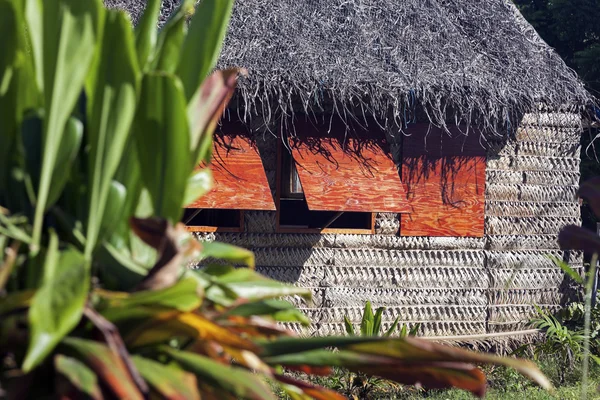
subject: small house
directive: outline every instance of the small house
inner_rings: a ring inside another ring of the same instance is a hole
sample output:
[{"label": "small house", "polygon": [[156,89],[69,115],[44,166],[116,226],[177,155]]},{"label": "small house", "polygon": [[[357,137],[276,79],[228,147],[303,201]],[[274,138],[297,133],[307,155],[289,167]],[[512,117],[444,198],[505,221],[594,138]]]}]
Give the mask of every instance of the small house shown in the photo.
[{"label": "small house", "polygon": [[[520,330],[534,311],[533,303],[554,311],[566,298],[565,277],[547,256],[557,256],[582,269],[581,254],[560,252],[556,236],[563,225],[581,223],[577,191],[579,180],[581,112],[591,98],[576,75],[540,37],[509,0],[237,0],[219,67],[241,66],[248,70],[215,138],[213,169],[216,185],[212,192],[190,205],[184,218],[190,229],[206,240],[219,240],[254,250],[259,271],[273,278],[312,289],[313,303],[298,302],[313,322],[310,334],[343,333],[343,316],[358,321],[366,301],[387,308],[383,318],[387,325],[397,316],[408,325],[420,323],[423,336],[476,335]],[[135,20],[137,3],[130,2]],[[165,14],[172,5],[165,1]]]}]

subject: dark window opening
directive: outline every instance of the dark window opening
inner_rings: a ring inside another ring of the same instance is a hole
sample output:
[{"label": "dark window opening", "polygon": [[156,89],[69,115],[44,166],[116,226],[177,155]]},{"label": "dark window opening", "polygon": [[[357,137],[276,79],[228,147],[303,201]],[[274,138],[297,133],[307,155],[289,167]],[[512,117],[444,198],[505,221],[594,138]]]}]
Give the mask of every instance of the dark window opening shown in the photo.
[{"label": "dark window opening", "polygon": [[242,212],[238,210],[220,209],[206,209],[188,208],[184,210],[184,214],[182,220],[186,226],[193,227],[207,227],[230,228],[241,228],[242,220]]},{"label": "dark window opening", "polygon": [[280,227],[287,228],[310,229],[366,229],[370,230],[372,227],[372,214],[365,212],[347,212],[325,211],[312,211],[308,209],[308,205],[304,199],[280,199],[279,223]]},{"label": "dark window opening", "polygon": [[278,227],[285,229],[301,229],[315,230],[334,229],[372,231],[373,225],[373,214],[369,212],[357,212],[319,211],[309,210],[302,184],[295,162],[288,148],[281,147],[279,210]]}]

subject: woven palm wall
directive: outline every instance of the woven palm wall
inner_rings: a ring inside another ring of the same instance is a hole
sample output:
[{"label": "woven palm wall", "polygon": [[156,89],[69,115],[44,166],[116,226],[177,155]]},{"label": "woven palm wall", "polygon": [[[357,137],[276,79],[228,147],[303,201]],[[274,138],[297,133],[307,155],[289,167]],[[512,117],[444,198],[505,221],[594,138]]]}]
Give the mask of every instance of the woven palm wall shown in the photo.
[{"label": "woven palm wall", "polygon": [[[565,257],[556,244],[557,234],[563,225],[581,222],[576,192],[579,178],[579,120],[575,114],[548,114],[526,115],[513,140],[492,144],[488,153],[486,188],[485,235],[481,238],[425,237],[397,237],[399,220],[395,214],[377,214],[375,235],[293,234],[276,234],[275,212],[246,212],[244,233],[197,234],[208,241],[214,239],[250,248],[255,252],[258,271],[273,278],[310,288],[314,294],[312,304],[294,298],[314,323],[303,334],[343,334],[343,318],[346,314],[355,322],[359,321],[365,303],[368,299],[376,306],[387,306],[384,318],[386,327],[398,316],[409,325],[421,323],[421,335],[434,336],[482,334],[522,329],[534,311],[533,303],[549,309],[557,309],[569,293],[563,274],[546,256]],[[276,137],[260,134],[257,140],[271,189],[275,190],[276,152]],[[582,266],[581,254],[569,254],[570,261],[577,269]]]}]

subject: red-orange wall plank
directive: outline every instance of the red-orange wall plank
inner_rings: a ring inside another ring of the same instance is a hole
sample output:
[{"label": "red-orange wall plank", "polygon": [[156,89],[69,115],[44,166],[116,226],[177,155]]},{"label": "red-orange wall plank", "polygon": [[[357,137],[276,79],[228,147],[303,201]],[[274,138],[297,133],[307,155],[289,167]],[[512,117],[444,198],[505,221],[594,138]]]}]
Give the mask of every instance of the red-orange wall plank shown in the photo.
[{"label": "red-orange wall plank", "polygon": [[451,131],[452,137],[440,129],[432,128],[425,124],[415,124],[408,129],[409,136],[403,137],[402,182],[405,187],[410,206],[409,214],[401,214],[400,235],[405,236],[467,236],[480,237],[484,235],[485,172],[486,164],[485,149],[479,142],[479,132],[470,132],[467,137],[456,128]]},{"label": "red-orange wall plank", "polygon": [[389,152],[384,134],[378,130],[363,131],[355,130],[346,132],[345,125],[340,121],[334,121],[330,128],[329,121],[320,125],[298,119],[295,123],[295,137],[291,137],[289,141],[307,203],[310,210],[373,212],[407,212],[408,208],[405,191],[400,181],[400,176]]},{"label": "red-orange wall plank", "polygon": [[246,135],[216,135],[213,150],[213,159],[210,167],[213,173],[214,186],[211,192],[190,204],[187,208],[211,208],[249,210],[275,210],[275,206],[264,169],[262,162],[257,149]]}]

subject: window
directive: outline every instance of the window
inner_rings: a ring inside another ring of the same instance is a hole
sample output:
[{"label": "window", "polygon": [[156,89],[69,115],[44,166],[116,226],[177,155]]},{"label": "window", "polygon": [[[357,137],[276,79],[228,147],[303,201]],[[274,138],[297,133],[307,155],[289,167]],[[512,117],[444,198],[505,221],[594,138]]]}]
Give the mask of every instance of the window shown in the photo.
[{"label": "window", "polygon": [[306,231],[340,233],[344,232],[361,233],[373,233],[374,221],[374,214],[370,212],[317,211],[310,210],[303,193],[301,181],[291,154],[285,149],[280,149],[281,168],[279,205],[277,210],[278,216],[278,231],[283,232],[289,232]]},{"label": "window", "polygon": [[189,230],[198,231],[243,231],[243,210],[275,210],[275,206],[260,155],[246,128],[240,123],[234,123],[226,122],[215,135],[213,146],[213,157],[210,165],[201,165],[197,168],[211,168],[214,182],[212,190],[207,194],[188,205],[185,213],[184,220]]},{"label": "window", "polygon": [[306,119],[297,119],[294,124],[295,134],[290,137],[287,146],[282,146],[279,151],[280,169],[278,197],[278,230],[283,231],[303,229],[322,231],[351,231],[355,233],[372,233],[374,228],[374,212],[404,212],[408,209],[397,169],[391,157],[383,132],[373,129],[369,130],[359,129],[346,131],[346,124],[338,119],[321,124],[316,124]]},{"label": "window", "polygon": [[188,231],[217,232],[239,232],[243,231],[244,216],[243,211],[236,210],[216,209],[208,209],[186,208],[183,215],[182,221],[187,227]]}]

